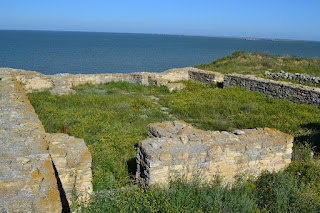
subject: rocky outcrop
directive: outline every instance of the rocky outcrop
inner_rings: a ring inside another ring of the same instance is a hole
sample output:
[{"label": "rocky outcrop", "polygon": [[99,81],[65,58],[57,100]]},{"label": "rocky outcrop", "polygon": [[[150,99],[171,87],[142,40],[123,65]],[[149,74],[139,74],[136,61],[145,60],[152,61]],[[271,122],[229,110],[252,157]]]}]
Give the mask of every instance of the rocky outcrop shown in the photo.
[{"label": "rocky outcrop", "polygon": [[63,133],[58,133],[54,134],[50,134],[48,137],[49,145],[49,152],[53,161],[57,171],[68,201],[70,206],[73,200],[80,202],[87,202],[90,198],[93,191],[92,183],[92,179],[91,164],[92,160],[91,155],[87,148],[83,139],[78,139]]},{"label": "rocky outcrop", "polygon": [[290,73],[282,71],[275,73],[266,71],[264,75],[266,77],[272,79],[279,80],[283,80],[283,79],[291,81],[295,81],[301,83],[308,83],[316,86],[320,86],[320,77],[316,77],[311,75],[300,73]]},{"label": "rocky outcrop", "polygon": [[49,154],[45,131],[41,123],[28,100],[24,91],[12,73],[5,70],[1,70],[0,75],[0,104],[1,108],[0,115],[0,212],[61,212],[62,208],[57,182],[51,159]]},{"label": "rocky outcrop", "polygon": [[320,88],[304,86],[299,84],[295,84],[288,82],[277,81],[260,78],[250,75],[230,74],[232,75],[225,75],[224,80],[223,87],[225,88],[233,86],[239,86],[247,89],[253,91],[257,91],[265,94],[269,96],[281,98],[285,98],[295,103],[299,103],[310,104],[320,107]]},{"label": "rocky outcrop", "polygon": [[293,137],[274,129],[264,128],[238,130],[234,132],[205,131],[194,128],[189,124],[182,121],[167,122],[151,124],[148,127],[148,139],[140,142],[137,149],[137,178],[147,184],[162,183],[166,183],[171,175],[179,174],[189,178],[195,175],[199,175],[206,180],[212,179],[215,175],[219,175],[223,178],[225,182],[232,182],[238,175],[242,175],[246,176],[251,175],[255,176],[260,174],[264,170],[273,171],[277,171],[285,167],[291,162],[291,158],[293,143]]}]

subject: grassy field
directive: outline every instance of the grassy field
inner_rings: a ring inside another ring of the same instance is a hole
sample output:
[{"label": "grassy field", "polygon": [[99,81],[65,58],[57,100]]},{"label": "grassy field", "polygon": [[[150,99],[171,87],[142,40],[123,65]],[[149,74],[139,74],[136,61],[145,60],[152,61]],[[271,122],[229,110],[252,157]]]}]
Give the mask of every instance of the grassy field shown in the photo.
[{"label": "grassy field", "polygon": [[[47,132],[67,132],[73,136],[85,139],[93,158],[93,179],[94,191],[99,192],[112,189],[112,191],[95,197],[90,205],[82,210],[86,212],[320,212],[320,167],[317,160],[310,159],[311,147],[320,144],[320,110],[315,106],[300,104],[294,104],[288,101],[269,97],[259,93],[247,91],[238,87],[223,89],[214,86],[208,87],[204,84],[186,81],[186,90],[170,93],[161,87],[145,86],[123,82],[98,85],[83,85],[75,88],[76,93],[64,96],[54,96],[47,92],[39,92],[28,94],[30,100],[45,127]],[[275,128],[295,136],[295,161],[284,171],[272,174],[268,173],[261,175],[258,179],[241,182],[232,187],[225,187],[217,181],[213,184],[205,184],[195,180],[188,182],[182,179],[172,182],[169,188],[163,188],[155,186],[150,188],[138,188],[132,184],[132,177],[135,171],[135,145],[147,137],[146,126],[150,123],[174,119],[182,119],[201,129],[210,130],[231,130],[244,128],[267,127]],[[130,187],[130,190],[120,190],[120,187]]]},{"label": "grassy field", "polygon": [[[94,165],[94,183],[95,189],[108,188],[113,188],[121,182],[128,183],[123,178],[128,176],[128,169],[126,168],[135,155],[134,145],[146,137],[146,125],[152,122],[160,122],[171,118],[160,109],[159,104],[168,108],[170,113],[178,119],[184,120],[202,129],[209,130],[226,130],[231,131],[235,129],[263,127],[273,127],[303,140],[310,139],[318,131],[320,120],[320,110],[315,106],[299,104],[294,104],[288,101],[267,97],[260,93],[247,91],[236,87],[227,89],[209,88],[204,84],[192,82],[183,82],[188,87],[180,92],[170,93],[166,90],[159,87],[149,87],[123,82],[121,83],[111,83],[97,86],[89,85],[83,85],[76,88],[77,94],[65,96],[54,96],[46,92],[33,93],[29,94],[29,98],[45,127],[47,132],[56,132],[65,131],[76,137],[84,138],[93,155]],[[158,102],[153,97],[159,97]]]},{"label": "grassy field", "polygon": [[295,73],[304,73],[309,74],[315,76],[320,76],[320,58],[305,58],[294,56],[289,56],[271,55],[259,52],[247,53],[244,51],[236,51],[229,56],[222,57],[218,59],[207,64],[203,64],[197,65],[195,67],[208,70],[220,72],[224,74],[236,73],[240,74],[244,74],[263,75],[265,71],[278,72],[282,70],[286,72]]}]

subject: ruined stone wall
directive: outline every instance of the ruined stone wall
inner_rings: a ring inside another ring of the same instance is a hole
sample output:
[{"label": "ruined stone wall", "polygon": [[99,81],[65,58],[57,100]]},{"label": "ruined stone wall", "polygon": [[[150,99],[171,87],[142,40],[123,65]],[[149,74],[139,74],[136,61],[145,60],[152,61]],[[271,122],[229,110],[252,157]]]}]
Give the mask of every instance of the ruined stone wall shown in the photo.
[{"label": "ruined stone wall", "polygon": [[194,70],[189,70],[189,79],[196,81],[201,82],[208,84],[210,84],[214,82],[216,83],[217,82],[222,83],[224,79],[224,78],[223,74],[216,72],[208,71],[197,69],[192,69]]},{"label": "ruined stone wall", "polygon": [[83,139],[75,138],[66,134],[62,133],[56,133],[48,135],[49,147],[49,152],[53,162],[56,168],[68,201],[70,206],[72,203],[72,201],[85,202],[89,200],[91,196],[93,191],[92,180],[92,175],[91,166],[92,160],[91,155],[87,148]]},{"label": "ruined stone wall", "polygon": [[223,74],[198,69],[191,67],[185,67],[187,68],[171,69],[161,73],[149,73],[145,72],[122,74],[117,73],[113,74],[109,73],[105,74],[80,74],[74,75],[66,73],[51,75],[45,75],[35,72],[5,68],[1,68],[0,70],[7,70],[16,74],[17,78],[24,88],[26,92],[41,91],[49,89],[51,93],[60,95],[73,93],[72,87],[84,84],[97,84],[113,82],[119,82],[124,81],[132,83],[138,83],[144,85],[155,85],[167,87],[171,90],[177,90],[181,88],[181,85],[171,85],[171,82],[187,80],[191,79],[209,84],[211,82],[219,82],[223,81]]},{"label": "ruined stone wall", "polygon": [[284,72],[282,71],[277,73],[273,73],[266,71],[264,75],[266,77],[272,79],[279,80],[283,79],[296,81],[300,83],[308,83],[312,84],[316,86],[320,86],[320,77],[316,77],[311,75],[300,73],[292,73]]},{"label": "ruined stone wall", "polygon": [[205,131],[194,128],[189,124],[182,121],[174,121],[172,122],[155,123],[148,126],[148,139],[140,142],[137,149],[137,177],[147,184],[162,183],[166,183],[171,176],[176,174],[183,175],[188,178],[194,175],[199,175],[206,180],[210,180],[216,175],[220,175],[225,182],[231,182],[235,179],[237,175],[259,175],[263,170],[274,171],[278,171],[286,166],[291,162],[291,158],[293,143],[293,137],[274,129],[264,128],[239,130],[234,132]]},{"label": "ruined stone wall", "polygon": [[0,212],[61,212],[62,208],[57,182],[49,153],[47,149],[46,133],[41,123],[28,100],[22,88],[11,72],[1,70],[0,75],[1,80],[0,83],[0,147]]},{"label": "ruined stone wall", "polygon": [[51,77],[37,72],[32,71],[28,71],[16,69],[4,68],[0,68],[0,72],[13,72],[15,75],[17,79],[22,85],[26,93],[27,92],[38,91],[42,91],[47,89],[51,89],[54,86]]},{"label": "ruined stone wall", "polygon": [[248,89],[252,91],[257,91],[266,94],[266,95],[281,98],[285,98],[295,103],[299,103],[310,104],[320,107],[320,88],[304,86],[299,84],[295,84],[288,82],[277,81],[273,80],[269,80],[248,75],[233,74],[231,75],[224,75],[224,82],[223,87],[225,88],[233,86],[239,86]]},{"label": "ruined stone wall", "polygon": [[[67,209],[71,199],[72,191],[74,191],[79,201],[87,201],[92,193],[92,187],[91,156],[83,140],[74,138],[64,134],[50,134],[46,133],[42,124],[29,101],[21,85],[16,78],[14,73],[9,69],[0,69],[0,164],[0,212],[60,212]],[[36,78],[30,78],[30,82],[37,78],[42,75],[36,74]],[[68,200],[63,200],[66,194]],[[60,180],[62,189],[59,185]]]}]

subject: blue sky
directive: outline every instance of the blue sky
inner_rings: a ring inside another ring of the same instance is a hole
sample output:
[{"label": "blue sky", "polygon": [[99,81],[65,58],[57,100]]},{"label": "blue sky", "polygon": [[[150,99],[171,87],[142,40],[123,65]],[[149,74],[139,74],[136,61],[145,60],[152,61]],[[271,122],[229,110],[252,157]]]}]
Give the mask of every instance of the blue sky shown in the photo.
[{"label": "blue sky", "polygon": [[60,30],[67,31],[90,31],[113,32],[152,33],[221,36],[246,37],[280,38],[285,39],[320,40],[320,0],[111,0],[14,0],[0,0],[0,29]]}]

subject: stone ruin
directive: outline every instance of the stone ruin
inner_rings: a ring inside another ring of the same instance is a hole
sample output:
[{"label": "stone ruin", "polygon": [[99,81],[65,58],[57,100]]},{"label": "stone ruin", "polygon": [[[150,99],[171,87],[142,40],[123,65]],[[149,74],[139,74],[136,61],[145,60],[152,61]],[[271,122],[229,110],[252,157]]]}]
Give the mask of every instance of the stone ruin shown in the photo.
[{"label": "stone ruin", "polygon": [[64,95],[76,92],[71,88],[78,85],[89,83],[92,84],[98,84],[112,82],[123,82],[138,83],[144,85],[154,85],[163,86],[167,88],[171,91],[183,89],[184,85],[180,83],[171,83],[171,82],[187,80],[193,80],[209,84],[213,82],[223,82],[223,75],[217,72],[207,71],[191,67],[173,69],[160,73],[150,73],[146,72],[122,74],[118,73],[96,74],[80,74],[74,75],[66,73],[51,75],[45,75],[37,72],[5,68],[0,69],[2,70],[6,70],[14,73],[26,92],[49,90],[53,95]]},{"label": "stone ruin", "polygon": [[305,86],[300,84],[296,84],[289,82],[280,81],[272,80],[256,77],[252,75],[231,74],[224,76],[224,81],[223,86],[224,88],[236,86],[247,89],[252,91],[256,91],[267,95],[268,96],[287,99],[295,103],[299,103],[315,105],[315,106],[320,107],[320,88],[316,87]]},{"label": "stone ruin", "polygon": [[0,115],[0,212],[56,212],[67,211],[73,199],[73,191],[79,202],[88,200],[92,192],[92,188],[91,155],[83,140],[72,137],[65,134],[50,134],[46,133],[44,128],[28,99],[22,87],[15,77],[14,73],[7,70],[0,70],[0,104],[1,108]]},{"label": "stone ruin", "polygon": [[264,128],[237,130],[232,133],[224,131],[205,131],[197,129],[189,124],[182,121],[167,121],[167,122],[151,124],[148,127],[148,139],[140,142],[137,148],[137,178],[145,184],[166,183],[170,178],[176,174],[182,175],[187,178],[198,175],[205,180],[211,180],[214,176],[219,175],[226,182],[233,182],[237,176],[246,175],[258,176],[263,170],[274,171],[278,171],[290,164],[294,137],[274,129]]},{"label": "stone ruin", "polygon": [[[88,201],[92,192],[91,156],[83,140],[72,137],[65,134],[47,134],[24,92],[48,90],[53,94],[61,95],[73,93],[73,86],[89,83],[94,84],[106,83],[114,81],[124,81],[146,85],[159,85],[167,87],[171,91],[183,89],[183,84],[169,82],[173,81],[192,80],[205,83],[209,85],[213,82],[224,82],[224,87],[238,86],[278,97],[284,97],[295,102],[309,103],[319,106],[320,101],[318,89],[293,85],[287,82],[277,82],[250,76],[236,75],[224,75],[189,67],[189,68],[174,69],[161,73],[139,73],[119,74],[75,75],[67,74],[45,75],[36,72],[4,68],[0,69],[0,132],[0,212],[60,212],[72,203],[74,195],[78,198],[77,202]],[[233,182],[238,175],[259,175],[263,170],[277,171],[288,165],[291,161],[293,142],[293,137],[274,129],[264,128],[241,130],[233,132],[205,131],[197,129],[182,121],[172,121],[148,125],[149,138],[138,144],[137,151],[137,178],[147,184],[166,183],[172,175],[177,173],[190,177],[197,174],[208,180],[219,174],[226,182]]]},{"label": "stone ruin", "polygon": [[0,118],[0,212],[53,212],[70,211],[69,207],[73,201],[82,202],[88,201],[93,191],[92,186],[91,155],[83,139],[78,139],[62,133],[50,134],[46,133],[44,128],[28,99],[25,93],[28,92],[48,90],[53,94],[60,95],[74,93],[73,86],[89,83],[96,84],[106,83],[114,81],[124,81],[146,85],[159,85],[167,87],[169,91],[183,89],[185,85],[178,83],[169,83],[169,81],[194,80],[206,83],[223,79],[223,75],[207,71],[203,71],[193,68],[174,69],[161,73],[104,74],[92,75],[73,75],[67,74],[45,75],[36,72],[6,68],[0,68],[0,103],[1,107]]},{"label": "stone ruin", "polygon": [[301,83],[307,83],[316,86],[320,86],[320,77],[318,77],[306,74],[300,73],[290,73],[282,71],[281,71],[277,73],[266,71],[264,74],[264,76],[270,79],[281,80],[285,79],[291,81],[295,81]]}]

